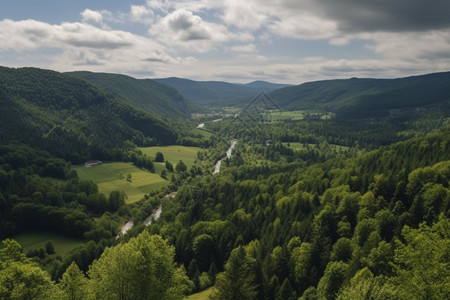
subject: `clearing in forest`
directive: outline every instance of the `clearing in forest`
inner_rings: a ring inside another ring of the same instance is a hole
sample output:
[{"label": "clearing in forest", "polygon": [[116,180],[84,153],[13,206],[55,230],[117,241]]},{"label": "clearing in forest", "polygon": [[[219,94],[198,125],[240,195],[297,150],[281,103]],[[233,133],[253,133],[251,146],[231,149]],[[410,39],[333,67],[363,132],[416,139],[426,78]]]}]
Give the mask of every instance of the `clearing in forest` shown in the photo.
[{"label": "clearing in forest", "polygon": [[[169,181],[161,178],[159,174],[151,173],[147,170],[138,168],[129,162],[113,162],[111,163],[106,163],[88,168],[84,166],[80,166],[74,167],[81,179],[94,181],[98,186],[101,193],[108,197],[111,191],[124,191],[128,197],[125,203],[133,203],[142,199],[144,195],[157,190],[168,185]],[[128,174],[132,174],[130,180],[127,180]]]}]

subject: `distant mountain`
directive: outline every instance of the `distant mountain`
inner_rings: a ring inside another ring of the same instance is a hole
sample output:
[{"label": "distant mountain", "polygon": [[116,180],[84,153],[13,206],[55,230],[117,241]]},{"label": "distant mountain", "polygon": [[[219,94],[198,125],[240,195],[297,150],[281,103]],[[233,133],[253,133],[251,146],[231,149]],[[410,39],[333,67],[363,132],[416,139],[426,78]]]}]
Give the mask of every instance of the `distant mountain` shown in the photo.
[{"label": "distant mountain", "polygon": [[111,159],[115,154],[114,149],[123,147],[124,141],[129,140],[139,145],[170,144],[176,141],[177,133],[165,122],[123,101],[106,94],[87,82],[69,75],[47,70],[32,68],[21,68],[17,69],[0,67],[0,144],[14,142],[30,145],[35,148],[46,150],[56,156],[75,162],[79,162],[89,159]]},{"label": "distant mountain", "polygon": [[397,110],[417,108],[432,108],[450,111],[450,72],[445,72],[395,79],[364,79],[354,78],[343,80],[330,80],[305,83],[300,85],[276,90],[269,94],[280,107],[291,110],[321,108],[333,112],[342,117],[361,117],[384,116],[388,115],[390,110]]},{"label": "distant mountain", "polygon": [[127,75],[104,73],[96,73],[84,71],[65,73],[72,76],[83,79],[88,81],[97,87],[121,99],[154,115],[163,116],[167,118],[182,117],[189,117],[189,110],[185,98],[175,89],[169,86],[150,79],[136,79]]},{"label": "distant mountain", "polygon": [[251,82],[244,85],[250,87],[251,87],[259,91],[262,91],[267,93],[273,91],[277,89],[279,89],[292,86],[293,85],[285,84],[279,84],[263,81],[253,81],[255,82]]},{"label": "distant mountain", "polygon": [[250,100],[262,91],[269,92],[288,85],[273,84],[268,82],[258,81],[246,84],[239,84],[217,81],[196,81],[180,78],[172,77],[170,78],[154,79],[157,81],[173,87],[179,91],[186,98],[199,105],[212,106],[216,106],[220,107],[238,105],[242,104],[242,100]]}]

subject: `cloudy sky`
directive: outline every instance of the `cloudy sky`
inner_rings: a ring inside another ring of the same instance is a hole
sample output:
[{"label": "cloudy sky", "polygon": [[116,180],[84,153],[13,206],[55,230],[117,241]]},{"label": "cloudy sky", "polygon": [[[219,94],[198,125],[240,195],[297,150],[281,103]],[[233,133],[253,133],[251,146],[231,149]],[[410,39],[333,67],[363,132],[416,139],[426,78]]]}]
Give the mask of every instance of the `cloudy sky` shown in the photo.
[{"label": "cloudy sky", "polygon": [[258,80],[298,84],[302,82],[333,78],[367,77],[390,78],[450,70],[450,1],[446,0],[197,0],[70,0],[0,0],[0,65],[12,67],[33,66],[61,71],[84,70],[127,74],[139,78],[150,78],[175,76],[199,80],[222,80],[232,82],[247,82]]}]

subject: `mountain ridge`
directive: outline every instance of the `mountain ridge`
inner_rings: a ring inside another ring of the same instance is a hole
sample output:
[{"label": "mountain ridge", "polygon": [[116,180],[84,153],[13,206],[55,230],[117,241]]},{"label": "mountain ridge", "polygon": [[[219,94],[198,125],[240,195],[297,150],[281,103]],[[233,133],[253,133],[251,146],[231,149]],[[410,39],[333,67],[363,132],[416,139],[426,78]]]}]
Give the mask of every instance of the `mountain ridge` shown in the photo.
[{"label": "mountain ridge", "polygon": [[110,73],[99,73],[86,71],[67,72],[66,74],[88,81],[99,88],[123,100],[156,116],[161,116],[168,118],[180,117],[185,118],[190,115],[188,104],[182,95],[176,90],[171,87],[150,79],[137,79],[127,75]]},{"label": "mountain ridge", "polygon": [[275,90],[269,94],[280,107],[290,110],[311,109],[321,108],[336,113],[341,116],[384,116],[394,109],[410,109],[416,107],[441,107],[448,110],[450,103],[450,72],[442,72],[392,79],[352,78],[317,81],[304,83],[296,86]]},{"label": "mountain ridge", "polygon": [[100,90],[88,82],[63,73],[35,68],[12,68],[0,67],[0,102],[2,106],[0,113],[1,126],[0,131],[0,143],[17,142],[35,147],[49,152],[58,157],[78,163],[91,158],[110,159],[115,155],[121,155],[113,149],[121,148],[124,142],[128,140],[139,145],[170,144],[176,141],[177,133],[163,120],[133,106]]},{"label": "mountain ridge", "polygon": [[278,84],[262,81],[255,81],[244,84],[239,84],[220,81],[196,81],[188,79],[175,77],[169,77],[167,78],[156,78],[155,80],[170,86],[176,89],[186,98],[199,105],[212,106],[220,106],[218,107],[238,105],[245,99],[251,99],[257,95],[260,91],[269,92],[278,88],[287,86],[289,85]]}]

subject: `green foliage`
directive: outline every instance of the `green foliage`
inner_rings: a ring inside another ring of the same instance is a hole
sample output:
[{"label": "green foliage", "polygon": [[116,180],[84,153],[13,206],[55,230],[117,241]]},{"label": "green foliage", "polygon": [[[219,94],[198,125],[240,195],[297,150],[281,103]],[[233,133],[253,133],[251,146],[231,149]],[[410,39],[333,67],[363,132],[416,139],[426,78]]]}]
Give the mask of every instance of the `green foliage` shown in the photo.
[{"label": "green foliage", "polygon": [[257,286],[255,283],[255,275],[251,266],[251,261],[247,256],[244,248],[241,246],[232,251],[230,257],[225,266],[225,272],[218,274],[211,298],[214,299],[238,299],[242,300],[247,299],[257,299]]},{"label": "green foliage", "polygon": [[[77,163],[83,162],[90,159],[110,159],[120,157],[121,146],[125,140],[131,140],[138,145],[147,146],[156,143],[174,143],[177,137],[171,126],[165,122],[137,109],[126,103],[106,95],[86,82],[71,76],[51,71],[29,68],[13,69],[0,67],[0,89],[4,91],[0,100],[3,108],[0,112],[2,142],[16,141],[47,151],[58,157]],[[46,172],[50,175],[62,174],[58,172],[58,163],[51,162],[46,167]]]},{"label": "green foliage", "polygon": [[186,100],[176,90],[165,85],[161,84],[154,80],[146,79],[139,80],[128,76],[117,74],[97,73],[87,72],[72,72],[67,74],[74,77],[83,79],[88,81],[97,87],[127,102],[156,116],[161,115],[168,118],[181,117],[186,117],[189,112]]},{"label": "green foliage", "polygon": [[185,164],[184,164],[182,160],[181,160],[176,164],[175,168],[175,171],[178,173],[182,173],[187,171],[187,168]]},{"label": "green foliage", "polygon": [[87,298],[88,294],[88,280],[80,270],[75,262],[72,262],[70,266],[66,270],[61,279],[58,285],[64,293],[67,300],[82,300]]},{"label": "green foliage", "polygon": [[402,231],[402,236],[406,242],[397,241],[397,249],[395,250],[396,276],[392,278],[392,283],[398,286],[402,294],[410,298],[433,299],[445,299],[450,297],[450,273],[449,264],[450,242],[450,219],[441,215],[438,221],[430,227],[423,222],[418,229],[412,229],[406,225]]},{"label": "green foliage", "polygon": [[160,237],[144,231],[136,238],[130,239],[128,243],[105,249],[101,257],[91,265],[88,273],[90,278],[89,286],[91,291],[97,299],[182,299],[184,294],[188,291],[190,287],[185,277],[184,271],[177,269],[173,260],[174,256],[174,248],[170,246]]},{"label": "green foliage", "polygon": [[323,276],[319,282],[317,289],[319,297],[326,299],[336,299],[338,292],[343,284],[345,280],[348,267],[348,265],[341,261],[337,262],[332,262],[328,264]]},{"label": "green foliage", "polygon": [[[371,118],[339,118],[346,114],[372,108],[372,95],[365,94],[371,80],[353,80],[356,86],[341,95],[334,94],[349,82],[331,82],[324,98],[316,99],[319,106],[326,102],[338,113],[336,118],[323,121],[312,114],[299,121],[265,123],[224,134],[221,130],[235,124],[228,118],[210,125],[210,149],[195,149],[178,146],[139,148],[135,145],[152,145],[178,139],[184,131],[171,135],[174,127],[162,128],[166,123],[88,86],[90,93],[73,98],[52,85],[49,90],[57,94],[59,100],[38,87],[37,98],[29,99],[36,84],[29,82],[27,73],[44,74],[67,86],[69,92],[86,84],[57,73],[47,73],[35,70],[21,70],[25,77],[9,84],[2,100],[9,111],[0,113],[8,123],[5,129],[15,133],[43,127],[46,136],[42,142],[42,133],[34,133],[36,148],[14,143],[0,145],[0,235],[7,236],[35,227],[85,238],[87,242],[63,257],[45,254],[44,243],[31,256],[55,279],[82,289],[71,294],[84,294],[88,298],[181,298],[185,292],[201,289],[214,284],[213,297],[227,299],[335,299],[375,299],[448,298],[448,217],[450,206],[450,135],[445,101],[433,94],[428,105],[413,97],[411,106],[400,98],[398,103],[386,104],[365,113]],[[26,281],[27,274],[36,274],[42,284],[54,290],[54,282],[20,253],[20,249],[10,243],[0,263],[3,274],[22,273],[22,278],[1,293],[20,293],[15,287]],[[87,168],[70,169],[70,164],[58,157],[80,159],[85,156],[108,157],[132,162],[142,170],[130,169],[131,163],[114,163],[90,169],[92,178],[84,177]],[[137,225],[158,206],[162,205],[163,215],[147,229],[155,235],[149,235],[144,225],[138,225],[124,238],[115,240],[122,219],[132,217]],[[214,163],[223,156],[233,134],[238,134],[239,141],[231,158],[224,160],[220,174],[211,175]],[[145,189],[129,198],[142,201],[126,206],[121,184],[146,184]],[[148,177],[139,176],[137,172],[153,175],[168,188],[160,193],[141,197],[150,191]],[[23,109],[22,121],[10,120],[6,114]],[[121,179],[108,170],[125,165]],[[159,173],[164,170],[171,179],[170,183],[147,171]],[[151,161],[157,152],[164,152],[165,163]],[[97,130],[105,122],[113,122],[114,133],[108,128]],[[443,74],[423,78],[429,84]],[[198,137],[180,137],[189,144]],[[167,160],[180,161],[175,169]],[[83,276],[81,271],[89,270],[90,280]],[[37,149],[52,147],[52,154]],[[430,117],[438,107],[443,108],[436,116]],[[125,176],[132,173],[132,182],[127,182]],[[385,95],[392,95],[391,91],[380,91]],[[99,182],[77,178],[104,180]],[[162,237],[174,245],[169,247]],[[77,151],[64,152],[72,147]],[[401,82],[409,86],[409,79]]]},{"label": "green foliage", "polygon": [[162,152],[157,152],[155,158],[155,162],[164,162],[164,156]]},{"label": "green foliage", "polygon": [[5,240],[3,243],[5,247],[0,250],[0,299],[61,299],[61,293],[53,281],[51,281],[50,276],[38,266],[25,257],[21,252],[21,248],[19,244],[12,240]]}]

